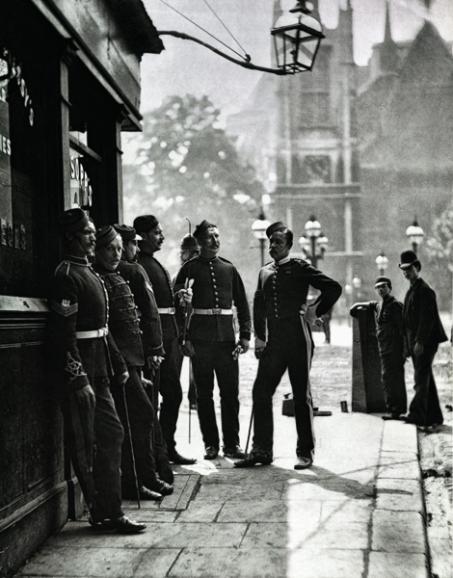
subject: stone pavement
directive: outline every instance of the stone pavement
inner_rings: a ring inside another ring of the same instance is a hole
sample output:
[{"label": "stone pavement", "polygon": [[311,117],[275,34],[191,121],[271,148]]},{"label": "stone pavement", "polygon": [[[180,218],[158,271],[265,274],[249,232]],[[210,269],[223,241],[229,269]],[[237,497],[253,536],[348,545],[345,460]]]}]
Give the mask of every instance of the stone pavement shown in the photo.
[{"label": "stone pavement", "polygon": [[[274,465],[247,470],[234,470],[231,460],[220,458],[211,463],[200,459],[195,466],[177,469],[174,495],[164,499],[161,504],[144,502],[140,511],[134,503],[126,503],[128,515],[148,523],[147,531],[139,536],[101,535],[92,532],[86,522],[69,522],[60,534],[51,538],[17,575],[24,577],[52,576],[75,577],[204,577],[391,578],[427,578],[429,574],[416,428],[399,422],[385,422],[380,417],[362,414],[340,413],[339,405],[350,382],[347,355],[337,346],[319,348],[313,371],[317,380],[329,381],[328,357],[335,368],[332,388],[338,387],[338,396],[331,398],[332,417],[315,417],[317,448],[315,464],[311,470],[294,471],[295,419],[281,416],[281,396],[288,388],[283,383],[274,404],[276,440]],[[241,413],[242,439],[246,438],[250,407],[250,387],[257,364],[250,353],[241,358],[241,373],[244,377]],[[183,453],[201,458],[203,451],[196,418],[191,422],[191,445],[187,442],[188,416],[186,408],[180,418],[178,448]]]}]

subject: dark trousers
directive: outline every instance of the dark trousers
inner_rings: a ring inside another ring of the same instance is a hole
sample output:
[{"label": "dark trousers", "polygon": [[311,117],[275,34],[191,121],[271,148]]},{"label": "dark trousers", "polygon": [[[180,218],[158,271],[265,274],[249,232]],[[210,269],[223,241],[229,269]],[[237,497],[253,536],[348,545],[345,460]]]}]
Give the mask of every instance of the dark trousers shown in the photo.
[{"label": "dark trousers", "polygon": [[404,360],[402,350],[397,349],[393,352],[380,354],[381,364],[381,374],[384,391],[385,402],[388,411],[393,414],[405,414],[407,410],[407,398],[404,371]]},{"label": "dark trousers", "polygon": [[239,445],[239,367],[238,360],[233,358],[232,353],[235,347],[235,342],[194,342],[195,355],[192,359],[194,377],[197,387],[197,406],[201,432],[205,446],[219,447],[219,433],[217,425],[213,398],[214,382],[214,375],[216,375],[220,393],[222,429],[224,447],[230,448]]},{"label": "dark trousers", "polygon": [[175,438],[179,409],[182,399],[182,390],[180,380],[180,351],[177,337],[168,341],[164,341],[165,356],[164,360],[160,366],[159,390],[162,397],[162,401],[160,409],[159,418],[163,438],[170,454],[174,449],[176,445]]},{"label": "dark trousers", "polygon": [[[135,480],[127,420],[129,420],[130,430],[134,454],[136,471],[139,485],[149,486],[156,480],[156,467],[152,443],[153,438],[154,410],[150,398],[143,386],[140,374],[140,369],[135,367],[128,367],[130,376],[124,388],[116,387],[113,391],[114,400],[126,435],[123,445],[122,454],[122,481],[123,493],[128,496],[134,495],[136,487]],[[124,395],[125,395],[128,415],[126,415]]]},{"label": "dark trousers", "polygon": [[93,520],[98,521],[108,518],[115,518],[123,515],[121,507],[121,449],[124,437],[124,431],[118,416],[112,396],[106,380],[94,381],[95,400],[92,405],[84,404],[72,393],[64,401],[62,406],[65,419],[66,435],[72,463]]},{"label": "dark trousers", "polygon": [[253,388],[254,428],[253,449],[272,455],[273,447],[273,418],[272,399],[285,371],[288,370],[294,401],[296,427],[298,436],[296,450],[297,456],[314,457],[315,439],[313,425],[313,408],[309,376],[313,347],[312,338],[305,320],[298,318],[294,320],[285,320],[270,334],[268,343],[260,359],[257,374]]},{"label": "dark trousers", "polygon": [[409,416],[417,425],[426,426],[443,423],[443,417],[440,405],[436,386],[432,370],[432,364],[438,347],[426,348],[422,355],[411,355],[414,368],[414,379],[415,383],[414,388],[415,394],[409,408]]}]

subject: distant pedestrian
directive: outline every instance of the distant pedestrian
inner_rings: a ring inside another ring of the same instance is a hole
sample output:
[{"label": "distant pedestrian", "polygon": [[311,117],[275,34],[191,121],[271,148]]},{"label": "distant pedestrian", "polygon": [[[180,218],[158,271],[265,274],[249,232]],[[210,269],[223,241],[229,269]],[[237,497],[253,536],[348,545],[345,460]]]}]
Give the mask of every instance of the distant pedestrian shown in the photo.
[{"label": "distant pedestrian", "polygon": [[351,315],[356,316],[359,309],[369,308],[374,314],[376,326],[376,334],[381,365],[381,374],[386,406],[389,415],[382,416],[386,419],[397,419],[407,411],[407,398],[404,374],[404,361],[403,304],[395,299],[391,294],[392,284],[390,278],[381,276],[375,280],[375,289],[382,300],[354,304],[351,310]]},{"label": "distant pedestrian", "polygon": [[439,344],[448,340],[440,319],[435,292],[420,276],[421,264],[414,252],[409,250],[402,253],[399,266],[410,285],[404,300],[403,319],[405,338],[406,352],[412,359],[414,368],[415,394],[410,404],[406,422],[411,423],[424,427],[434,427],[443,423],[443,418],[432,368],[432,364]]},{"label": "distant pedestrian", "polygon": [[273,459],[273,420],[272,399],[284,373],[288,369],[294,400],[297,436],[295,469],[303,469],[312,466],[315,448],[315,437],[313,427],[313,409],[309,375],[314,344],[305,316],[309,286],[319,290],[320,294],[314,304],[316,308],[317,324],[322,326],[322,316],[330,310],[341,294],[340,285],[304,260],[290,257],[290,252],[293,242],[293,233],[280,221],[269,226],[266,233],[270,243],[270,255],[274,260],[260,270],[254,300],[255,355],[259,358],[258,370],[253,389],[254,434],[252,451],[245,459],[235,463],[235,467],[250,467],[256,464],[270,464]]},{"label": "distant pedestrian", "polygon": [[175,317],[175,298],[169,273],[165,268],[153,255],[161,249],[165,238],[161,225],[154,215],[140,215],[134,221],[134,227],[143,240],[139,242],[140,252],[137,259],[147,272],[153,288],[161,321],[165,356],[159,371],[159,390],[162,397],[159,419],[164,440],[166,444],[170,461],[176,464],[185,465],[193,465],[196,460],[182,456],[177,450],[175,436],[180,405],[182,400],[182,390],[180,380],[179,362],[180,356],[178,338],[178,329]]},{"label": "distant pedestrian", "polygon": [[[220,236],[217,226],[204,220],[197,226],[194,235],[201,247],[201,253],[184,264],[178,273],[175,284],[176,292],[185,286],[186,280],[193,279],[192,315],[188,336],[194,350],[192,359],[194,375],[197,388],[197,404],[199,420],[204,443],[206,459],[215,459],[218,455],[220,442],[214,407],[213,393],[215,375],[220,391],[223,443],[223,455],[232,458],[243,458],[244,454],[239,445],[239,371],[238,354],[248,351],[251,327],[250,313],[243,282],[236,268],[230,261],[218,256],[220,248]],[[233,323],[233,305],[237,309],[239,325],[239,340],[237,344]]]}]

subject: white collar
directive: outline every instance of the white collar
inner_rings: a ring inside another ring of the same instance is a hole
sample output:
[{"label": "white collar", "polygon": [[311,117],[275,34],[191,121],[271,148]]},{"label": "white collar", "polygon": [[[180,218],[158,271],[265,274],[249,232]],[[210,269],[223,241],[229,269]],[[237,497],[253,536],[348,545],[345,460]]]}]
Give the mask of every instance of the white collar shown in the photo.
[{"label": "white collar", "polygon": [[280,260],[275,262],[276,265],[279,266],[283,265],[287,263],[291,260],[291,258],[288,254],[288,256]]}]

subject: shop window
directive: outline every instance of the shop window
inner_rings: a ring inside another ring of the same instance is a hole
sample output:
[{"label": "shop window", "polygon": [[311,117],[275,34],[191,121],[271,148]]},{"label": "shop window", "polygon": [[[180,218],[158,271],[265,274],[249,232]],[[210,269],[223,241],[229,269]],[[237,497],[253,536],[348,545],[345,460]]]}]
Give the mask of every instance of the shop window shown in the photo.
[{"label": "shop window", "polygon": [[35,107],[26,68],[15,56],[9,48],[0,47],[0,293],[23,295],[25,289],[30,293],[33,289],[33,254],[32,231],[33,204],[36,193],[36,166],[37,160]]}]

